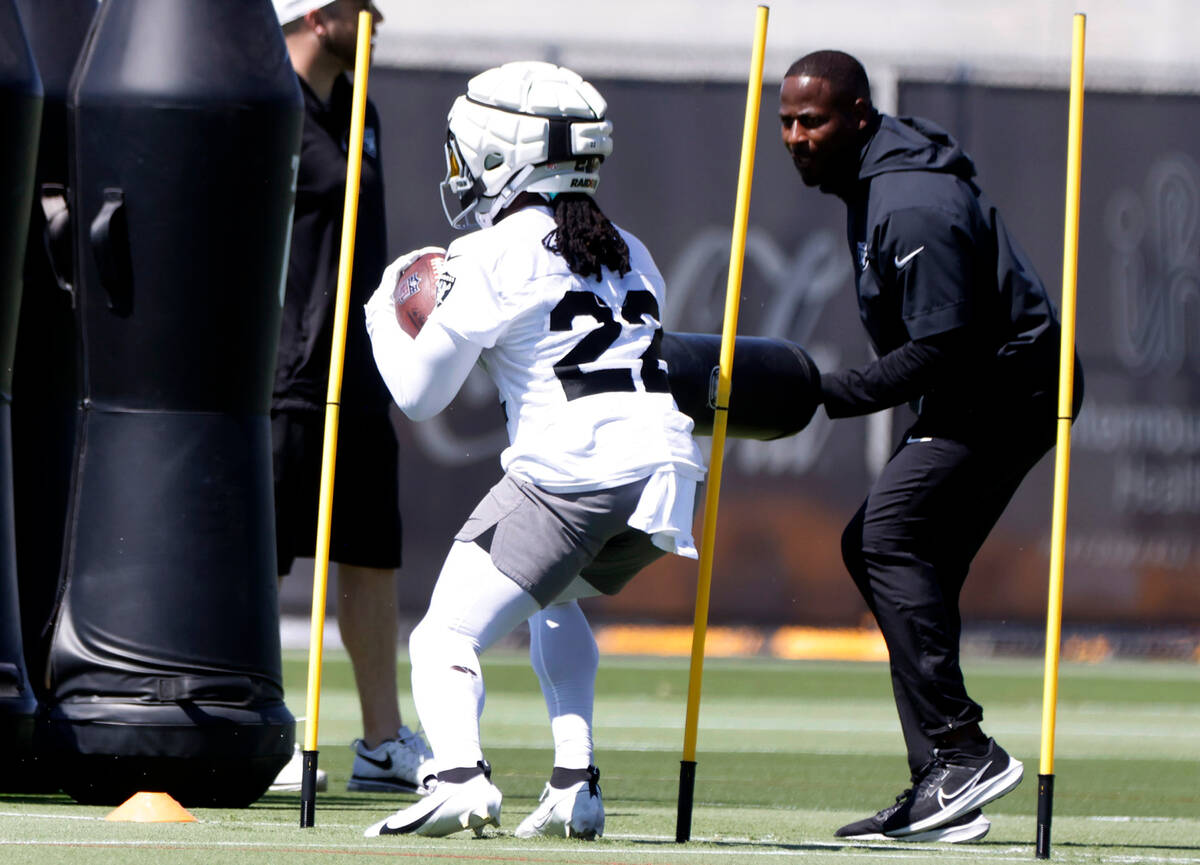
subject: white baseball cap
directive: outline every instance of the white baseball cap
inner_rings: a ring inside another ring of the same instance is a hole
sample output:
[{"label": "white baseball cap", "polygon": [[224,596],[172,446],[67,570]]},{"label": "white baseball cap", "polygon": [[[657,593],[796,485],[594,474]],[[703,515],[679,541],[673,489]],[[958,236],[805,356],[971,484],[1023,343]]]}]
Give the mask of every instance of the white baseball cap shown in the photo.
[{"label": "white baseball cap", "polygon": [[281,26],[285,25],[302,17],[310,11],[329,5],[334,0],[273,0],[273,4]]}]

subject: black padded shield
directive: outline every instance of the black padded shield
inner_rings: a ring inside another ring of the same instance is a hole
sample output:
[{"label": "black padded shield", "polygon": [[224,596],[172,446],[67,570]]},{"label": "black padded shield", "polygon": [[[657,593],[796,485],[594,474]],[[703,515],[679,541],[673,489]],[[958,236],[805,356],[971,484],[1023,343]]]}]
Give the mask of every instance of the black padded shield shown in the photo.
[{"label": "black padded shield", "polygon": [[[821,402],[820,375],[815,364],[800,345],[778,338],[737,336],[734,351],[727,435],[734,438],[771,440],[799,433],[808,425]],[[696,435],[711,435],[713,430],[716,383],[720,357],[721,337],[713,334],[665,333],[661,353],[667,364],[671,391],[681,411],[693,418]]]},{"label": "black padded shield", "polygon": [[[51,615],[58,581],[74,445],[75,421],[79,397],[77,336],[70,285],[72,280],[68,217],[64,206],[68,177],[66,100],[70,75],[98,4],[93,0],[15,0],[43,84],[43,108],[24,265],[24,281],[13,370],[12,436],[14,453],[21,455],[13,467],[18,580],[25,656],[35,694],[41,698],[45,671],[45,629]],[[56,261],[49,257],[52,247],[59,251]],[[52,214],[52,225],[47,222],[47,208]]]},{"label": "black padded shield", "polygon": [[9,766],[29,753],[37,705],[24,660],[18,593],[12,487],[11,412],[12,361],[15,353],[16,325],[22,290],[22,271],[42,106],[42,84],[13,0],[0,0],[0,151],[0,206],[3,210],[0,235],[0,765]]},{"label": "black padded shield", "polygon": [[108,0],[100,5],[71,82],[68,104],[72,225],[78,322],[82,351],[82,400],[66,530],[61,594],[49,654],[47,750],[58,759],[61,788],[83,803],[118,803],[139,790],[164,790],[185,804],[239,806],[257,800],[292,753],[294,721],[283,700],[274,544],[269,407],[303,111],[302,96],[269,0],[211,0],[197,4],[164,0]]}]

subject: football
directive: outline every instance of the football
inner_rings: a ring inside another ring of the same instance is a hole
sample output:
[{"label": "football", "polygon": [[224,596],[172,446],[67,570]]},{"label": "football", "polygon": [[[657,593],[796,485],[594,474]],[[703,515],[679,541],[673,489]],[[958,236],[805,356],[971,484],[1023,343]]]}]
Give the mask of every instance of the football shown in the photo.
[{"label": "football", "polygon": [[410,336],[415,338],[432,312],[437,302],[438,283],[442,276],[443,254],[431,252],[422,255],[399,275],[392,294],[397,319],[402,329]]}]

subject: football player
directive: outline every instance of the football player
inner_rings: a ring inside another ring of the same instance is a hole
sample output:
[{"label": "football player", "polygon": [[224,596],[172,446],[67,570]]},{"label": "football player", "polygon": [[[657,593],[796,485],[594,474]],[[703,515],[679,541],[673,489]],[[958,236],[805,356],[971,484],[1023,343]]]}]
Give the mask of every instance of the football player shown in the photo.
[{"label": "football player", "polygon": [[603,834],[604,812],[593,755],[592,712],[598,649],[577,599],[616,592],[643,567],[667,552],[697,557],[691,530],[696,490],[706,471],[688,417],[677,409],[660,355],[664,282],[648,251],[635,237],[611,223],[594,201],[601,163],[613,150],[605,99],[576,73],[544,62],[513,62],[476,75],[449,111],[443,201],[448,221],[456,228],[479,227],[446,249],[436,306],[414,340],[398,325],[392,295],[397,279],[427,248],[402,257],[390,266],[365,311],[376,362],[398,406],[415,421],[445,409],[477,361],[494,380],[507,420],[509,445],[500,456],[504,474],[458,532],[434,588],[429,608],[409,639],[413,698],[435,756],[436,783],[428,797],[369,827],[365,835],[416,833],[435,837],[500,823],[501,791],[492,785],[478,730],[485,692],[479,654],[522,623],[529,622],[531,660],[547,704],[555,747],[554,766],[538,808],[517,827],[516,836],[553,835],[592,838]]}]

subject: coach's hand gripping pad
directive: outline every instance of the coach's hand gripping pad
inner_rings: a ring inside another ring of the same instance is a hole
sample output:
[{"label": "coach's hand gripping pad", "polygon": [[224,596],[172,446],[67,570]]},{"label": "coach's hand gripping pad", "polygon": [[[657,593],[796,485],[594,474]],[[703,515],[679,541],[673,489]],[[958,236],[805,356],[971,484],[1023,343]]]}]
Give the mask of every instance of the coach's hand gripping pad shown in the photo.
[{"label": "coach's hand gripping pad", "polygon": [[[795,434],[808,425],[821,401],[820,376],[815,363],[799,345],[777,338],[738,336],[735,341],[727,435],[736,438],[771,440]],[[721,336],[712,334],[664,333],[661,354],[667,363],[670,388],[679,408],[694,420],[696,435],[712,435]]]}]

